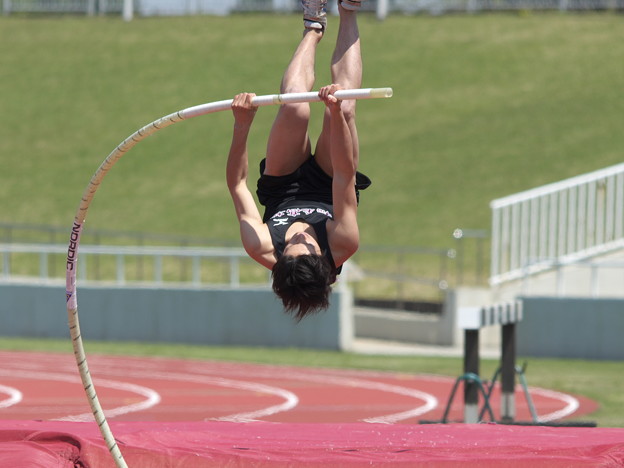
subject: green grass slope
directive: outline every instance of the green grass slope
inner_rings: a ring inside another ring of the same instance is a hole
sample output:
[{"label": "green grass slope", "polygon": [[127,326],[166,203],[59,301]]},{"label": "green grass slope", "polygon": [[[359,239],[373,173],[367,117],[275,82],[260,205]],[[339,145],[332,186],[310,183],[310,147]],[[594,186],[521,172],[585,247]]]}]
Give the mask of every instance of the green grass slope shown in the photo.
[{"label": "green grass slope", "polygon": [[[370,14],[360,19],[365,67],[364,86],[392,86],[396,93],[393,99],[360,102],[358,115],[362,149],[361,168],[375,183],[363,196],[360,213],[363,244],[448,246],[455,227],[488,229],[490,220],[489,201],[495,198],[621,162],[624,147],[622,83],[624,79],[624,31],[620,17],[610,14],[553,15],[393,16],[380,23]],[[196,104],[229,98],[243,90],[264,94],[277,92],[282,72],[300,36],[300,19],[294,15],[244,15],[228,17],[152,18],[125,23],[116,18],[52,17],[0,17],[0,221],[70,226],[82,193],[95,169],[115,146],[138,128],[166,114]],[[233,239],[239,235],[224,182],[224,167],[230,138],[231,114],[223,112],[180,123],[147,139],[125,156],[110,172],[96,196],[88,217],[88,228],[120,229]],[[276,107],[260,109],[250,138],[251,164],[254,169],[261,158]],[[317,60],[317,88],[329,81],[328,65],[336,30],[336,19],[332,19]],[[317,135],[322,106],[314,105],[312,135]]]}]

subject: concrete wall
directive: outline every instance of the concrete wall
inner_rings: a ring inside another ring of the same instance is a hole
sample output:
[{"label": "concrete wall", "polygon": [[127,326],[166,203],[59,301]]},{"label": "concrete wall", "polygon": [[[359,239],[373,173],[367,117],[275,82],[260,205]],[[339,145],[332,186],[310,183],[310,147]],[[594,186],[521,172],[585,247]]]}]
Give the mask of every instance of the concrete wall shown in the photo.
[{"label": "concrete wall", "polygon": [[355,308],[354,318],[355,324],[355,333],[357,337],[364,338],[430,345],[437,345],[444,346],[453,344],[453,324],[454,311],[444,311],[441,315],[380,309],[366,308]]},{"label": "concrete wall", "polygon": [[[353,297],[348,289],[332,292],[331,306],[326,312],[307,318],[298,324],[283,313],[281,305],[269,289],[204,290],[192,289],[83,287],[78,289],[78,307],[82,336],[85,341],[96,340],[185,343],[189,344],[319,348],[348,350],[352,347],[353,329],[351,307]],[[15,337],[69,338],[63,285],[0,284],[0,335]]]},{"label": "concrete wall", "polygon": [[624,299],[568,298],[538,297],[523,297],[523,320],[517,325],[517,353],[522,356],[557,357],[591,359],[624,360]]},{"label": "concrete wall", "polygon": [[[456,346],[463,343],[463,331],[457,327],[457,313],[460,308],[471,306],[481,306],[490,303],[490,290],[483,288],[458,288],[447,291],[441,315],[410,312],[360,308],[355,308],[355,320],[356,336],[360,337],[437,346]],[[500,346],[500,332],[497,327],[486,327],[480,334],[480,341],[483,346],[491,348]]]},{"label": "concrete wall", "polygon": [[204,14],[227,15],[235,7],[237,2],[234,0],[221,0],[217,2],[212,1],[208,2],[205,0],[188,0],[184,2],[173,2],[170,0],[143,0],[139,2],[135,2],[138,13],[145,16],[160,15],[175,15]]}]

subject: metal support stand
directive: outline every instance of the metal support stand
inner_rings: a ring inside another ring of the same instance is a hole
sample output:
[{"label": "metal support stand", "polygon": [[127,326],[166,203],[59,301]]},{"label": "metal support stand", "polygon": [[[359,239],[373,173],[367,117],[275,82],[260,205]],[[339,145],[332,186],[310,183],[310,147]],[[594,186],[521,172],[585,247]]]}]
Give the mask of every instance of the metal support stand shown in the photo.
[{"label": "metal support stand", "polygon": [[464,381],[464,421],[467,423],[478,423],[478,411],[479,385],[482,385],[479,375],[479,330],[465,330],[464,357],[464,373],[462,377]]},{"label": "metal support stand", "polygon": [[[562,421],[548,422],[540,421],[530,394],[525,376],[526,364],[522,367],[516,367],[516,324],[522,320],[522,305],[520,301],[484,307],[468,307],[460,309],[458,325],[464,332],[464,374],[457,378],[450,395],[442,420],[433,421],[421,420],[421,424],[449,423],[448,417],[455,394],[460,383],[464,381],[464,423],[481,423],[487,411],[490,421],[513,425],[530,425],[572,427],[596,427],[596,422]],[[479,376],[479,331],[482,327],[497,325],[502,327],[501,365],[495,372],[491,382],[484,385]],[[516,374],[520,381],[531,416],[531,421],[516,421],[515,392],[515,382]],[[501,379],[501,421],[496,421],[489,401],[499,375]],[[480,411],[478,407],[479,401],[479,392],[481,392],[484,403]]]},{"label": "metal support stand", "polygon": [[491,421],[495,421],[494,415],[491,407],[489,403],[489,397],[479,376],[473,373],[467,373],[457,378],[450,395],[441,423],[449,423],[448,417],[456,392],[460,383],[463,381],[465,382],[465,392],[467,391],[468,387],[473,388],[477,399],[475,403],[470,405],[470,409],[467,409],[469,405],[466,405],[464,415],[465,418],[464,423],[478,423],[483,418],[479,416],[478,407],[478,392],[480,391],[484,401],[483,412],[487,411]]},{"label": "metal support stand", "polygon": [[[531,419],[533,423],[538,423],[538,416],[533,402],[529,392],[527,381],[525,376],[526,366],[526,362],[522,367],[514,366],[514,374],[518,376],[522,387],[525,399],[531,415]],[[487,388],[487,393],[488,399],[490,398],[499,375],[502,375],[502,367],[499,367],[495,372],[489,384],[486,384]],[[504,413],[502,412],[504,407],[504,401],[502,401],[501,416],[501,423],[514,423],[516,418],[510,419],[505,419]],[[479,420],[482,420],[485,414],[486,409],[484,408],[480,411]],[[503,380],[501,376],[501,381]]]},{"label": "metal support stand", "polygon": [[511,422],[515,420],[516,413],[515,406],[515,372],[516,350],[516,344],[515,323],[502,325],[501,380],[502,384],[501,407],[501,416],[502,422]]}]

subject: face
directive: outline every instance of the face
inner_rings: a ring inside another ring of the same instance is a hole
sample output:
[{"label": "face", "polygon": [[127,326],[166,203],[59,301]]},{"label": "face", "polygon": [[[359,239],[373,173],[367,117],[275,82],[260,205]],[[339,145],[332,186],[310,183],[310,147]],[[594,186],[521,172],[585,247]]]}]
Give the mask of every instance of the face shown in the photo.
[{"label": "face", "polygon": [[300,232],[293,235],[286,245],[283,254],[289,256],[310,255],[312,254],[321,255],[321,250],[316,240],[311,235],[304,232]]}]

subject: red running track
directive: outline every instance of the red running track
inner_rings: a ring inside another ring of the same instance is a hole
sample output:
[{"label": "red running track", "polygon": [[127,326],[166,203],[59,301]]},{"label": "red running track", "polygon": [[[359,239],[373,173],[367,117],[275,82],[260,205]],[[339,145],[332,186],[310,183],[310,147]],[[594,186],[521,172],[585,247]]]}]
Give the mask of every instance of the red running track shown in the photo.
[{"label": "red running track", "polygon": [[[441,417],[455,378],[378,372],[273,366],[238,363],[92,355],[88,359],[98,394],[114,433],[130,467],[298,466],[453,466],[461,461],[462,466],[624,466],[624,429],[529,427],[493,425],[417,425],[420,419],[435,420]],[[114,466],[90,413],[73,357],[66,354],[0,352],[0,429],[0,467]],[[532,387],[531,392],[540,420],[550,421],[590,414],[598,405],[587,399]],[[517,409],[519,421],[531,419],[523,396],[518,388]],[[461,419],[463,408],[459,397],[451,412],[451,419]],[[492,403],[497,412],[499,397],[495,393]]]}]

